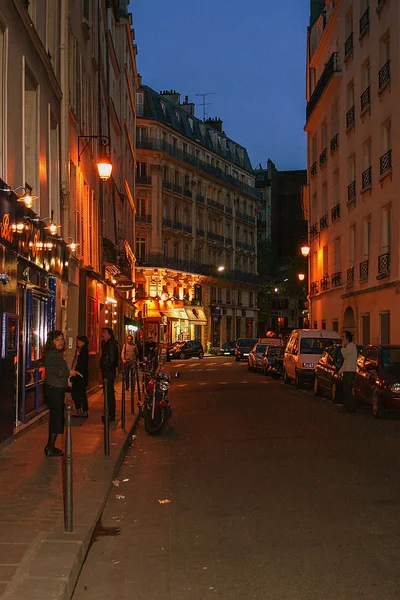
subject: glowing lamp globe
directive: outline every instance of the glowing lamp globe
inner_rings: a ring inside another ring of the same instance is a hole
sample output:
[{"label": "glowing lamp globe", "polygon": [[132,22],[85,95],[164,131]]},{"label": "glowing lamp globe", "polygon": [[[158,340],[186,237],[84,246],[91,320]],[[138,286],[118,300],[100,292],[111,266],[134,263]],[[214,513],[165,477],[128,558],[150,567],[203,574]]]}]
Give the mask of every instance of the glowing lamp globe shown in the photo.
[{"label": "glowing lamp globe", "polygon": [[102,181],[106,181],[110,178],[112,171],[112,165],[110,160],[107,155],[104,155],[98,158],[97,164],[98,172],[99,176]]},{"label": "glowing lamp globe", "polygon": [[301,253],[304,257],[308,257],[308,256],[310,252],[310,247],[309,245],[305,245],[301,247]]},{"label": "glowing lamp globe", "polygon": [[305,274],[303,273],[298,273],[297,278],[298,276],[299,281],[302,281],[300,282],[304,281],[305,277]]}]

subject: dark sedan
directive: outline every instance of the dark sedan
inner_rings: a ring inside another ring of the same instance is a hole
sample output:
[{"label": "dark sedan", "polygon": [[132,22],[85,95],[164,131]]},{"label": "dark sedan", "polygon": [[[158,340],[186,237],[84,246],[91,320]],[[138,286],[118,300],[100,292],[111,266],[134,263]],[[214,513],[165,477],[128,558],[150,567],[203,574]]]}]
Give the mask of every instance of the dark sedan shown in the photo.
[{"label": "dark sedan", "polygon": [[271,375],[275,378],[280,377],[283,373],[283,359],[285,348],[284,346],[275,346],[271,345],[266,347],[264,354],[262,358],[262,373],[265,375]]},{"label": "dark sedan", "polygon": [[227,356],[234,356],[235,354],[236,342],[234,341],[227,341],[221,346],[220,351],[220,355]]},{"label": "dark sedan", "polygon": [[383,417],[387,410],[400,410],[400,346],[380,345],[369,345],[362,350],[358,358],[354,387],[354,391],[357,399],[371,405],[373,414],[376,418]]},{"label": "dark sedan", "polygon": [[317,395],[327,394],[333,402],[337,402],[341,400],[342,396],[342,376],[338,374],[343,362],[343,358],[340,345],[333,345],[326,348],[316,366],[314,384],[314,393]]},{"label": "dark sedan", "polygon": [[201,360],[204,356],[204,351],[202,346],[200,342],[196,341],[187,341],[183,342],[180,342],[171,347],[168,352],[171,359],[184,359],[192,357],[197,357]]}]

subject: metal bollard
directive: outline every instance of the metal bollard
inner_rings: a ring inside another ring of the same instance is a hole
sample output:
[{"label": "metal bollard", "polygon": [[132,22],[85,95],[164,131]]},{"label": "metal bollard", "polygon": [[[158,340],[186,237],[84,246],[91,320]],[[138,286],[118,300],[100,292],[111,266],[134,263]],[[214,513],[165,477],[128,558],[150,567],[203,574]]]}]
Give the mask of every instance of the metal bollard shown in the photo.
[{"label": "metal bollard", "polygon": [[[127,372],[124,368],[122,379],[122,385],[121,406],[121,426],[123,430],[125,427],[125,419],[126,421],[125,412],[125,389]],[[129,378],[129,373],[128,376]]]},{"label": "metal bollard", "polygon": [[71,421],[72,407],[69,403],[66,407],[66,425],[65,448],[65,485],[64,508],[64,527],[66,532],[73,532],[73,473],[72,440]]},{"label": "metal bollard", "polygon": [[135,388],[137,381],[136,373],[137,369],[137,364],[135,364],[135,366],[131,368],[130,372],[131,390],[131,396],[130,400],[131,408],[131,414],[135,414],[134,394]]},{"label": "metal bollard", "polygon": [[141,389],[140,384],[141,386],[139,375],[139,371],[138,366],[136,363],[135,373],[137,386],[138,398],[139,404],[141,401]]},{"label": "metal bollard", "polygon": [[104,454],[108,457],[110,452],[109,429],[109,416],[108,393],[108,379],[104,377]]}]

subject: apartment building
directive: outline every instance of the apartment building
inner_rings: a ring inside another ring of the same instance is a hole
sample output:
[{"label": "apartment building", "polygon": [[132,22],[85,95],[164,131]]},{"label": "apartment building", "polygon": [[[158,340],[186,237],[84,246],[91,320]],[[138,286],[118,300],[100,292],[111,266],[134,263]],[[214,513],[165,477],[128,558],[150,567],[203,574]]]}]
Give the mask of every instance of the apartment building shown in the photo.
[{"label": "apartment building", "polygon": [[151,335],[161,343],[197,338],[206,347],[218,347],[222,342],[242,336],[251,337],[257,332],[256,283],[256,231],[257,195],[254,185],[254,177],[247,150],[226,136],[220,119],[198,120],[194,114],[194,106],[187,98],[181,103],[179,94],[173,91],[157,92],[141,84],[137,96],[136,231],[136,276],[138,306],[145,320],[145,336]]},{"label": "apartment building", "polygon": [[327,0],[323,3],[312,0],[307,52],[307,113],[305,129],[308,137],[309,217],[310,254],[309,259],[309,283],[311,326],[336,330],[348,329],[354,332],[358,343],[400,343],[400,322],[395,318],[399,289],[399,226],[400,206],[396,199],[400,182],[400,144],[392,133],[400,127],[398,106],[399,90],[399,31],[400,3],[387,0]]}]

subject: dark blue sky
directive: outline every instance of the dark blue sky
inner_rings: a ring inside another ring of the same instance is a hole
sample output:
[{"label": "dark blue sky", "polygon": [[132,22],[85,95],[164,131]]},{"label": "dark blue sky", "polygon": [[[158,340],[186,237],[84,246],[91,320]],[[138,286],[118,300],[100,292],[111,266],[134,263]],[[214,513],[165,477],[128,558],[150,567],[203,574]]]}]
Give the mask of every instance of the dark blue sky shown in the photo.
[{"label": "dark blue sky", "polygon": [[[189,0],[135,0],[131,4],[138,48],[137,64],[144,83],[157,90],[174,89],[181,93],[181,99],[188,95],[190,101],[201,103],[197,93],[214,92],[207,100],[213,104],[207,107],[208,115],[222,117],[224,131],[230,137],[247,148],[253,166],[265,165],[267,158],[271,158],[279,169],[306,168],[306,139],[303,130],[305,118],[305,78],[306,32],[309,15],[309,0],[205,0],[195,3]],[[202,106],[196,106],[196,117],[203,118]]]}]

